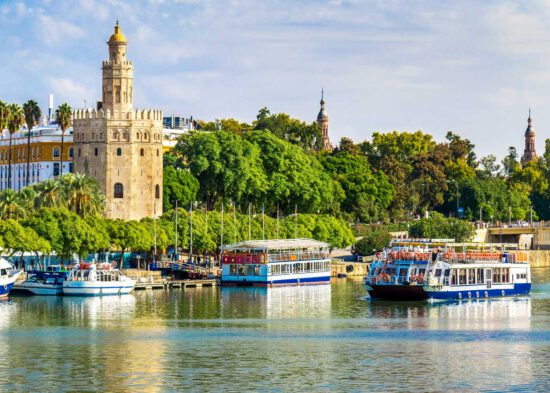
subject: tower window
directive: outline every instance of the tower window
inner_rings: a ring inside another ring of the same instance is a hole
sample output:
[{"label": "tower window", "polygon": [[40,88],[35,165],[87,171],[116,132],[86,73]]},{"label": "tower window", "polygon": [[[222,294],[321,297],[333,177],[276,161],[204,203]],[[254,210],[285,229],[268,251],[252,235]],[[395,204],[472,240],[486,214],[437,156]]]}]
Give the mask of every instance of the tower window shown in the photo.
[{"label": "tower window", "polygon": [[142,147],[140,150],[140,155],[143,156],[144,156],[144,150]]},{"label": "tower window", "polygon": [[160,151],[161,150],[157,149],[157,157],[161,156],[160,155]]},{"label": "tower window", "polygon": [[122,155],[122,151],[121,148],[117,148],[116,152],[117,156],[121,156]]},{"label": "tower window", "polygon": [[73,158],[73,148],[71,148],[73,147],[69,148],[69,152],[67,153],[69,153],[69,157],[72,158]]},{"label": "tower window", "polygon": [[95,156],[98,156],[98,148],[95,148],[94,151]]},{"label": "tower window", "polygon": [[155,198],[158,199],[160,198],[160,186],[157,184],[155,187]]},{"label": "tower window", "polygon": [[78,156],[81,157],[81,149],[79,148],[78,152]]},{"label": "tower window", "polygon": [[114,186],[114,198],[123,198],[123,187],[122,183],[115,183]]},{"label": "tower window", "polygon": [[53,153],[53,157],[55,158],[59,158],[60,152],[59,154],[59,150],[58,148],[54,148]]}]

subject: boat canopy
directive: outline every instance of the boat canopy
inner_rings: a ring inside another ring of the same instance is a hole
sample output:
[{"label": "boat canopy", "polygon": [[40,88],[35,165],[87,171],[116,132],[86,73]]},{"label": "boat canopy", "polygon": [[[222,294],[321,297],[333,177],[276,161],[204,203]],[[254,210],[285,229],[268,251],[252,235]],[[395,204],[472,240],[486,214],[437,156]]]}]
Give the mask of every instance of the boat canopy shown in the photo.
[{"label": "boat canopy", "polygon": [[227,245],[222,248],[228,251],[261,251],[265,252],[271,250],[282,250],[305,249],[315,249],[328,248],[331,246],[327,243],[307,238],[302,238],[300,239],[288,239],[266,240],[251,240]]},{"label": "boat canopy", "polygon": [[8,261],[1,257],[0,258],[0,269],[12,269],[13,267]]}]

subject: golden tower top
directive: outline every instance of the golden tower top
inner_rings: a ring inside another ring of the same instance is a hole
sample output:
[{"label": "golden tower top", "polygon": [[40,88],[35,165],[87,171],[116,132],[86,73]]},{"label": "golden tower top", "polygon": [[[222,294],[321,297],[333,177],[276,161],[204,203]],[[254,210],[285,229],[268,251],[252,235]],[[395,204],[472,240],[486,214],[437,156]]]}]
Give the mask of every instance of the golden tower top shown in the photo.
[{"label": "golden tower top", "polygon": [[107,43],[110,44],[127,44],[127,41],[125,36],[120,32],[120,28],[118,19],[114,28],[114,32],[109,39]]}]

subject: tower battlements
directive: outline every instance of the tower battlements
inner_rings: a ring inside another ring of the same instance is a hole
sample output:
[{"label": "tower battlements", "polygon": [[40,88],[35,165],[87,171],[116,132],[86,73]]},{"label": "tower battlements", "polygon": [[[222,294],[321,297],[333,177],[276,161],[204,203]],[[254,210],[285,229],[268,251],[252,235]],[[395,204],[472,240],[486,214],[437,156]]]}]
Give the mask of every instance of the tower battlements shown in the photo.
[{"label": "tower battlements", "polygon": [[[162,110],[148,109],[135,109],[122,114],[124,119],[133,120],[149,120],[162,121],[163,115]],[[87,109],[76,109],[73,113],[73,120],[92,119],[109,119],[113,117],[111,112],[108,108],[105,112],[103,109],[96,110],[97,109]]]},{"label": "tower battlements", "polygon": [[121,61],[113,60],[105,60],[103,61],[102,62],[102,67],[110,67],[114,65],[118,66],[122,65],[123,66],[133,67],[133,62],[128,60]]}]

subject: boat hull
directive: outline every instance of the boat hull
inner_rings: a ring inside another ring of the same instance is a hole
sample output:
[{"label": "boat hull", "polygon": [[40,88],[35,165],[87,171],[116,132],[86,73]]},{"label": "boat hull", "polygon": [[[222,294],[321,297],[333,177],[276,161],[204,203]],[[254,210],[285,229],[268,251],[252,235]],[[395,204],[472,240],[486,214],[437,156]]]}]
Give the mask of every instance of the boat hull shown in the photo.
[{"label": "boat hull", "polygon": [[307,277],[295,277],[284,279],[272,279],[248,281],[246,280],[230,280],[222,278],[221,283],[222,286],[231,286],[254,287],[262,287],[285,286],[318,285],[326,284],[330,284],[330,274],[325,276]]},{"label": "boat hull", "polygon": [[2,298],[7,297],[10,292],[11,291],[16,280],[19,275],[19,273],[17,273],[13,275],[8,277],[2,278],[0,278],[0,298]]},{"label": "boat hull", "polygon": [[22,282],[24,283],[15,283],[11,291],[11,294],[22,295],[29,295],[52,296],[57,296],[63,294],[63,289],[62,285],[52,285],[44,284],[28,283]]},{"label": "boat hull", "polygon": [[366,287],[369,294],[372,299],[379,299],[399,301],[413,301],[424,300],[428,298],[427,294],[424,290],[422,285],[393,285],[385,284],[381,285],[373,284],[367,284]]},{"label": "boat hull", "polygon": [[438,289],[428,286],[424,287],[424,290],[430,300],[463,300],[485,298],[517,296],[528,295],[531,288],[531,283],[515,283],[517,284],[499,287],[492,287],[491,289],[483,288],[447,288]]},{"label": "boat hull", "polygon": [[134,288],[134,282],[132,281],[119,285],[114,285],[116,282],[78,282],[70,281],[63,284],[63,295],[68,296],[99,296],[120,295],[129,294]]}]

